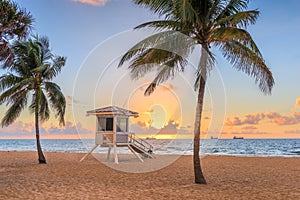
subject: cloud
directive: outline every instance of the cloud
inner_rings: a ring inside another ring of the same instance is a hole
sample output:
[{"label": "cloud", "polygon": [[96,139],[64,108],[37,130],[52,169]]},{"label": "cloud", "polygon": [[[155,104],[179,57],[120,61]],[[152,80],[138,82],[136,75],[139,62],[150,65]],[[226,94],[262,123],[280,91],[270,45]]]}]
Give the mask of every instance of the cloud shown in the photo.
[{"label": "cloud", "polygon": [[265,116],[259,113],[255,113],[257,114],[252,114],[246,115],[244,119],[240,119],[239,117],[234,117],[234,118],[232,121],[229,117],[227,120],[225,124],[225,125],[229,126],[233,126],[250,125],[255,125],[259,124],[259,123],[264,117]]},{"label": "cloud", "polygon": [[296,108],[300,108],[300,96],[297,100],[296,98],[296,102],[295,106]]},{"label": "cloud", "polygon": [[270,112],[268,113],[264,113],[265,117],[271,121],[268,122],[273,123],[281,126],[286,125],[292,125],[299,124],[300,122],[300,112],[295,112],[289,115],[281,115],[280,113],[276,112]]},{"label": "cloud", "polygon": [[61,127],[51,126],[47,131],[48,134],[62,134],[66,135],[73,134],[87,134],[91,133],[91,131],[83,127],[81,123],[78,123],[77,126],[71,122],[67,121],[65,126],[63,127]]},{"label": "cloud", "polygon": [[72,0],[70,1],[77,2],[85,4],[88,4],[94,6],[103,6],[108,2],[111,0]]},{"label": "cloud", "polygon": [[1,128],[0,131],[0,136],[17,137],[17,136],[21,137],[32,136],[34,132],[34,124],[32,123],[27,123],[20,121],[18,121],[14,123],[7,127]]},{"label": "cloud", "polygon": [[140,122],[138,123],[132,124],[130,127],[131,131],[138,135],[154,135],[158,133],[159,131],[160,130],[153,127],[147,127],[144,122]]},{"label": "cloud", "polygon": [[300,97],[296,99],[294,107],[292,108],[292,112],[297,112],[295,111],[300,110]]},{"label": "cloud", "polygon": [[[35,136],[35,127],[34,123],[30,123],[19,121],[18,121],[5,128],[0,129],[0,137],[11,138],[16,137],[20,138],[33,137]],[[42,126],[44,125],[40,125],[40,134],[45,136],[57,134],[55,135],[65,135],[78,134],[78,133],[82,134],[86,134],[91,133],[91,131],[85,128],[79,123],[75,126],[76,125],[71,122],[67,121],[65,127],[58,127],[53,125],[49,128],[45,127]]]},{"label": "cloud", "polygon": [[145,122],[143,122],[139,121],[131,125],[131,131],[132,131],[138,135],[142,135],[147,136],[151,135],[151,136],[170,135],[178,135],[176,134],[182,135],[187,134],[191,134],[191,132],[185,127],[179,127],[179,123],[175,123],[177,122],[173,120],[170,120],[163,128],[159,129],[151,126],[151,121]]},{"label": "cloud", "polygon": [[[275,111],[259,113],[252,114],[246,115],[244,119],[242,119],[239,117],[234,117],[233,119],[227,118],[226,122],[225,123],[226,126],[234,126],[251,125],[255,125],[259,124],[262,120],[268,120],[269,123],[279,125],[279,126],[292,125],[300,124],[300,112],[296,109],[300,109],[300,98],[297,98],[294,106],[292,109],[291,113],[286,115],[280,114],[279,112]],[[247,126],[242,129],[247,130]]]}]

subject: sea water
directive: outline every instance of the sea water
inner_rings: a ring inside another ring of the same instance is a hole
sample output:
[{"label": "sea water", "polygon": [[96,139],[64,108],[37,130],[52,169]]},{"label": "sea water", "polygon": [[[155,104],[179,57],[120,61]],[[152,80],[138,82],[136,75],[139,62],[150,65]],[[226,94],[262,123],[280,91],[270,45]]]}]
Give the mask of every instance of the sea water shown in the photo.
[{"label": "sea water", "polygon": [[[245,156],[270,157],[300,157],[300,139],[239,139],[241,140],[233,139],[214,139],[208,140],[201,140],[201,155],[222,155]],[[94,145],[94,140],[40,140],[44,152],[67,152],[84,153],[91,149]],[[193,155],[193,140],[161,140],[157,139],[155,140],[147,140],[147,142],[153,145],[155,154]],[[36,151],[36,145],[35,140],[0,140],[0,151]],[[118,153],[130,153],[130,151],[126,148],[118,148]],[[108,148],[102,148],[98,147],[95,152],[106,153]]]}]

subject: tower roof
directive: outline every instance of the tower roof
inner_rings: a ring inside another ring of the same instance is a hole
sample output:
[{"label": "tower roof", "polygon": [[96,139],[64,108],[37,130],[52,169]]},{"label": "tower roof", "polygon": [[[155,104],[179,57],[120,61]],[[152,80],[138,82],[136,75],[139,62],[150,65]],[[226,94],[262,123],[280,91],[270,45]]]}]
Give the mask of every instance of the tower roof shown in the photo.
[{"label": "tower roof", "polygon": [[139,113],[137,112],[132,111],[122,108],[115,106],[107,106],[109,107],[99,108],[94,110],[88,111],[87,112],[88,115],[107,115],[109,114],[116,115],[131,116],[138,117]]}]

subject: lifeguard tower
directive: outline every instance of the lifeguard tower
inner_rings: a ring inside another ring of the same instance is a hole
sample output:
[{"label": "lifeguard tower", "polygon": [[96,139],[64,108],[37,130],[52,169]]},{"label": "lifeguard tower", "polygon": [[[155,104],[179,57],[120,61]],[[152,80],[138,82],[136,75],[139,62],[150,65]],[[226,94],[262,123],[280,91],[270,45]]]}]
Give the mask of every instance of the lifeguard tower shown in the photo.
[{"label": "lifeguard tower", "polygon": [[87,116],[93,115],[97,117],[97,124],[95,136],[95,146],[79,161],[81,162],[99,146],[102,147],[108,148],[107,160],[109,159],[111,152],[112,147],[114,151],[114,160],[118,165],[117,147],[127,147],[142,163],[144,159],[140,156],[153,158],[153,146],[141,139],[134,135],[135,134],[128,131],[128,121],[129,117],[138,117],[139,113],[128,110],[114,106],[110,106],[108,107],[100,108],[95,110],[87,111]]}]

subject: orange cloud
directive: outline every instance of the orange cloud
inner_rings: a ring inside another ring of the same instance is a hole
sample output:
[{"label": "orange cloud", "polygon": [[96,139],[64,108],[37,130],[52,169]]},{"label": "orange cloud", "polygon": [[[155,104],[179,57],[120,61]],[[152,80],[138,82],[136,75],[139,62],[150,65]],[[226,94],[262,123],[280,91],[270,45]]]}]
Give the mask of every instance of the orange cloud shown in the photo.
[{"label": "orange cloud", "polygon": [[[276,111],[267,112],[251,114],[246,115],[244,119],[242,119],[239,117],[235,117],[232,119],[228,118],[225,124],[227,126],[233,126],[254,125],[258,125],[261,121],[265,119],[270,120],[267,122],[281,126],[288,125],[293,125],[300,124],[300,112],[297,112],[297,109],[300,108],[300,98],[299,98],[295,100],[297,101],[296,102],[292,109],[291,113],[287,115],[284,115]],[[249,128],[254,130],[256,128],[254,127],[244,127],[243,130],[247,130]]]},{"label": "orange cloud", "polygon": [[111,0],[73,0],[71,1],[78,2],[91,5],[96,6],[103,6],[109,1]]},{"label": "orange cloud", "polygon": [[259,123],[264,117],[264,115],[263,114],[255,113],[257,114],[252,114],[246,115],[244,119],[240,119],[239,117],[234,117],[234,119],[232,120],[228,118],[225,124],[225,125],[229,126],[233,126],[250,125],[254,125],[259,124]]},{"label": "orange cloud", "polygon": [[282,115],[277,112],[272,112],[268,113],[265,113],[266,118],[270,119],[270,122],[279,125],[292,125],[299,124],[300,122],[300,114],[299,112],[295,112],[291,115],[286,116]]},{"label": "orange cloud", "polygon": [[296,101],[295,108],[300,108],[300,96],[297,100],[296,98]]},{"label": "orange cloud", "polygon": [[[77,126],[73,123],[69,121],[67,121],[65,127],[59,127],[52,125],[50,127],[46,127],[43,125],[40,126],[40,134],[41,134],[43,138],[47,138],[53,136],[52,138],[58,137],[61,138],[67,137],[71,135],[76,136],[78,136],[78,133],[87,135],[87,134],[91,133],[91,131],[85,128],[79,123],[78,122]],[[34,123],[28,122],[17,121],[10,126],[0,129],[0,138],[16,138],[23,139],[34,138],[35,134],[35,128]]]}]

